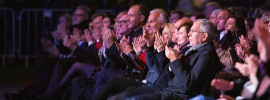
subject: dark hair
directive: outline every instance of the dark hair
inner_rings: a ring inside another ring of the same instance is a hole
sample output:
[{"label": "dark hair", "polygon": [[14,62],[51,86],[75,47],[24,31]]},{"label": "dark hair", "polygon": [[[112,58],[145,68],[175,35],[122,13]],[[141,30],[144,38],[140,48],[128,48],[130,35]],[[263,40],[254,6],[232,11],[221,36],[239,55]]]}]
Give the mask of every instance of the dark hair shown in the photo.
[{"label": "dark hair", "polygon": [[247,15],[247,12],[239,7],[232,7],[228,8],[230,11],[234,12],[235,15],[245,17],[246,19]]},{"label": "dark hair", "polygon": [[178,14],[179,15],[179,19],[183,18],[184,14],[182,11],[178,10],[172,10],[170,13],[170,15],[174,14]]},{"label": "dark hair", "polygon": [[143,5],[139,4],[135,4],[137,5],[133,5],[130,7],[139,6],[139,15],[144,15],[145,17],[144,22],[143,20],[144,24],[146,22],[150,12],[149,13],[149,9]]},{"label": "dark hair", "polygon": [[96,18],[100,16],[102,17],[102,20],[104,18],[106,14],[104,13],[96,13],[91,16],[91,21],[92,21]]},{"label": "dark hair", "polygon": [[186,29],[187,34],[188,34],[193,24],[193,21],[189,20],[191,21],[187,21],[185,22],[181,25],[180,26],[178,30],[178,32],[180,28],[186,26],[185,31]]},{"label": "dark hair", "polygon": [[235,19],[235,25],[237,29],[238,33],[238,36],[244,35],[242,36],[246,37],[247,35],[247,30],[246,30],[244,18],[240,16],[231,16],[228,18],[232,18]]},{"label": "dark hair", "polygon": [[247,18],[246,21],[247,21],[247,25],[251,31],[254,27],[254,25],[255,19],[253,18]]},{"label": "dark hair", "polygon": [[270,12],[270,2],[268,2],[264,4],[261,9],[262,9],[263,12]]},{"label": "dark hair", "polygon": [[191,14],[187,14],[189,13],[185,14],[184,14],[182,18],[185,17],[186,17],[190,18],[191,16]]},{"label": "dark hair", "polygon": [[194,13],[190,16],[195,16],[197,21],[198,18],[199,19],[205,19],[207,17],[202,13],[201,13],[198,12]]},{"label": "dark hair", "polygon": [[106,12],[103,18],[103,19],[108,17],[110,20],[111,25],[113,25],[115,23],[114,20],[116,16],[112,14],[107,12],[107,14]]},{"label": "dark hair", "polygon": [[92,10],[88,7],[83,5],[79,5],[81,6],[77,6],[76,10],[77,9],[83,10],[85,15],[90,16]]},{"label": "dark hair", "polygon": [[223,9],[220,11],[227,11],[228,13],[229,18],[231,16],[235,16],[235,13],[232,11],[228,9]]}]

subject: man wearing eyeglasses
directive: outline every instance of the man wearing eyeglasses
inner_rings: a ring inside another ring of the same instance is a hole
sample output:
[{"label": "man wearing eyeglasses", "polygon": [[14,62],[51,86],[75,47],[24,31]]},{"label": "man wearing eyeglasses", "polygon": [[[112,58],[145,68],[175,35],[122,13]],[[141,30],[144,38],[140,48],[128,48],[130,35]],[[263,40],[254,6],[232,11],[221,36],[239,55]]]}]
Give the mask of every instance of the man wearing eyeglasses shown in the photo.
[{"label": "man wearing eyeglasses", "polygon": [[89,18],[90,8],[89,8],[86,6],[78,6],[75,11],[72,15],[72,25],[76,25],[81,23],[83,21]]},{"label": "man wearing eyeglasses", "polygon": [[118,22],[117,33],[118,34],[122,35],[121,36],[129,34],[132,30],[129,28],[128,27],[129,17],[128,19],[128,14],[123,14],[125,15],[122,15]]}]

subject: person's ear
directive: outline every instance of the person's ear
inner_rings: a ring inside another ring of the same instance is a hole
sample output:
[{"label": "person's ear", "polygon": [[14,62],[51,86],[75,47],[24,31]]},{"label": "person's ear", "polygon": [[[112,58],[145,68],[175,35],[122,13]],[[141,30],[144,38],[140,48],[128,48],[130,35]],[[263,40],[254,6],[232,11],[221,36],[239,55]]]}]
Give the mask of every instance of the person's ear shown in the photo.
[{"label": "person's ear", "polygon": [[203,33],[202,40],[203,42],[207,41],[208,37],[209,37],[207,33]]},{"label": "person's ear", "polygon": [[140,15],[140,20],[141,22],[144,21],[145,17],[144,15]]}]

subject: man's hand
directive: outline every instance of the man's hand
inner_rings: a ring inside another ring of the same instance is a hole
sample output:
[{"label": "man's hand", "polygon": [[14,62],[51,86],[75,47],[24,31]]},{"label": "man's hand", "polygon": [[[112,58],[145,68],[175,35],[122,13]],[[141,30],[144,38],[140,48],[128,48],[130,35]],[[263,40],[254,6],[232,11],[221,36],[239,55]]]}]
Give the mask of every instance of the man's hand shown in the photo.
[{"label": "man's hand", "polygon": [[211,85],[217,89],[225,91],[233,90],[232,89],[234,85],[234,82],[230,82],[222,79],[213,79],[211,83]]},{"label": "man's hand", "polygon": [[87,41],[87,42],[92,41],[94,42],[94,39],[91,32],[87,29],[84,30],[85,37]]},{"label": "man's hand", "polygon": [[181,55],[176,55],[180,53],[176,53],[178,52],[176,50],[171,48],[167,46],[165,46],[165,54],[168,59],[170,59],[171,62],[177,59],[179,59],[183,56]]},{"label": "man's hand", "polygon": [[116,37],[114,32],[109,29],[105,29],[107,30],[104,30],[103,38],[103,42],[105,42],[106,47],[109,48],[110,48],[111,45],[116,41]]},{"label": "man's hand", "polygon": [[60,35],[62,39],[68,36],[69,31],[67,27],[68,26],[63,25],[59,24],[61,25],[58,25],[57,29],[60,34]]},{"label": "man's hand", "polygon": [[165,50],[165,44],[163,39],[162,36],[161,36],[157,33],[156,32],[155,39],[154,48],[157,49],[158,52],[160,52],[164,50]]},{"label": "man's hand", "polygon": [[115,42],[116,45],[118,50],[121,52],[125,53],[127,56],[132,50],[133,52],[133,48],[128,44],[122,43],[117,44],[119,43]]},{"label": "man's hand", "polygon": [[133,40],[132,45],[133,43],[133,48],[136,53],[136,55],[139,55],[146,50],[147,46],[142,36],[138,36],[140,37],[135,37]]},{"label": "man's hand", "polygon": [[90,23],[89,26],[89,30],[91,31],[92,35],[95,40],[98,40],[102,33],[103,32],[105,32],[100,29],[102,28],[97,27],[96,24]]},{"label": "man's hand", "polygon": [[153,42],[155,38],[155,34],[150,34],[146,29],[144,25],[143,27],[143,36],[146,43],[148,47],[152,46],[153,44]]},{"label": "man's hand", "polygon": [[120,43],[124,44],[128,44],[129,46],[130,35],[127,39],[125,35],[124,35],[120,41]]},{"label": "man's hand", "polygon": [[69,48],[73,51],[76,49],[78,44],[70,39],[66,39],[66,37],[63,41],[63,45]]}]

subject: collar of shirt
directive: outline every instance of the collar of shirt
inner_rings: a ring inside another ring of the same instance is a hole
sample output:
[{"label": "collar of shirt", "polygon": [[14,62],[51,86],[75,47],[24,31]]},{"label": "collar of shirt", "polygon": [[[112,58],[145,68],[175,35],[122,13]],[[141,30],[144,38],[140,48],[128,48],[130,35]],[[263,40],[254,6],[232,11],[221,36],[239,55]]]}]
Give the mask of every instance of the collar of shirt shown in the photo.
[{"label": "collar of shirt", "polygon": [[79,41],[78,43],[79,47],[83,42],[84,41]]},{"label": "collar of shirt", "polygon": [[92,45],[94,42],[92,41],[88,41],[88,46]]},{"label": "collar of shirt", "polygon": [[225,34],[225,30],[221,32],[220,35],[220,41],[222,39]]},{"label": "collar of shirt", "polygon": [[189,50],[186,51],[185,55],[186,55],[192,51],[197,49],[209,43],[205,42],[203,43],[201,43],[197,45],[194,47],[190,47]]}]

